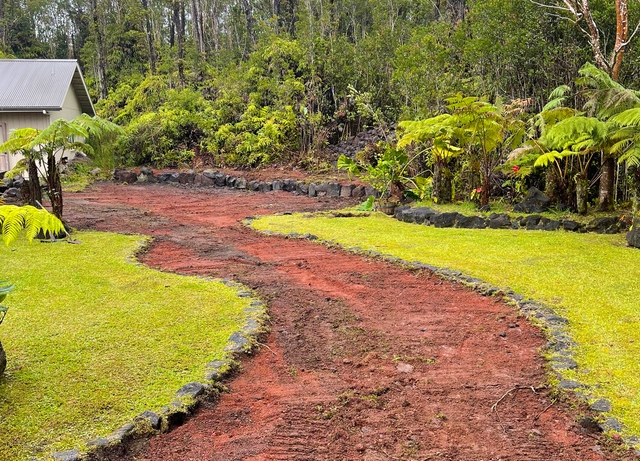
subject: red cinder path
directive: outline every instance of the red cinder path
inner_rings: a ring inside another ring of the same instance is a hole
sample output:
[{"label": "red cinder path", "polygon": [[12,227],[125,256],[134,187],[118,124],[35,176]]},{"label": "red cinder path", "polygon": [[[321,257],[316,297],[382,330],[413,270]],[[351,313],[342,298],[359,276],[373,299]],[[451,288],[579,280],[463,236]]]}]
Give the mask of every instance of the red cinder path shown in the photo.
[{"label": "red cinder path", "polygon": [[[228,384],[229,390],[217,403],[205,405],[180,428],[133,445],[123,460],[175,461],[292,460],[503,460],[524,461],[633,459],[631,455],[577,424],[585,409],[562,399],[556,403],[546,385],[545,364],[538,352],[545,339],[517,311],[496,299],[483,297],[424,272],[415,272],[306,241],[263,236],[238,224],[243,217],[287,211],[310,211],[346,206],[345,201],[294,196],[285,192],[245,193],[220,189],[194,189],[156,185],[128,186],[104,183],[78,194],[66,194],[66,218],[74,228],[143,233],[154,236],[154,245],[140,258],[145,264],[161,270],[233,279],[253,288],[270,307],[271,332],[264,340],[267,345],[242,362],[241,370]],[[492,412],[491,407],[509,390],[517,386],[532,387],[511,393]]]}]

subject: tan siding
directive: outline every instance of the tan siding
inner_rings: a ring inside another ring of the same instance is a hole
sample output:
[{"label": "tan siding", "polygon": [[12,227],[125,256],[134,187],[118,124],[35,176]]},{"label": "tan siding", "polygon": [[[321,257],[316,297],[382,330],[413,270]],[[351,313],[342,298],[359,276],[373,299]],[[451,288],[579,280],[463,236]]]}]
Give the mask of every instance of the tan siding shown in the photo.
[{"label": "tan siding", "polygon": [[[0,125],[6,124],[6,133],[9,137],[13,131],[20,128],[30,127],[42,130],[49,126],[50,122],[49,115],[41,112],[0,112]],[[8,161],[8,169],[13,168],[18,161],[23,157],[19,155],[9,155],[4,159]]]},{"label": "tan siding", "polygon": [[51,121],[53,121],[61,118],[69,121],[74,119],[78,116],[82,114],[82,110],[80,104],[74,91],[72,86],[70,86],[67,92],[61,111],[51,111]]}]

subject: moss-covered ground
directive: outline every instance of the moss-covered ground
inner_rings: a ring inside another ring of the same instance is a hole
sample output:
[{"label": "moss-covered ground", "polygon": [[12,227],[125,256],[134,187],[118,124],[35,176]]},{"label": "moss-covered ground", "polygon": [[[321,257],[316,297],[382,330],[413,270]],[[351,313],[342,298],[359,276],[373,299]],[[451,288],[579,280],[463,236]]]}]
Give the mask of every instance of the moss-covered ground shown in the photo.
[{"label": "moss-covered ground", "polygon": [[328,215],[299,215],[269,216],[253,222],[255,229],[287,233],[309,233],[344,246],[372,250],[404,259],[457,270],[495,285],[510,288],[516,292],[549,304],[570,320],[569,333],[580,344],[574,353],[580,369],[566,375],[585,384],[596,386],[598,396],[608,398],[613,404],[613,415],[626,425],[628,433],[640,434],[640,326],[640,250],[625,247],[624,235],[605,235],[539,231],[443,229],[399,222],[378,212],[368,217],[332,217]]},{"label": "moss-covered ground", "polygon": [[0,379],[0,460],[24,460],[79,446],[93,438],[107,435],[145,409],[157,410],[172,401],[175,391],[188,381],[202,381],[206,362],[221,358],[229,335],[240,328],[245,320],[244,308],[250,303],[249,298],[237,298],[237,288],[230,288],[220,282],[159,272],[131,262],[131,257],[140,246],[144,237],[92,232],[81,232],[73,235],[82,244],[18,243],[10,248],[0,247],[0,280],[5,279],[15,284],[15,291],[4,301],[10,310],[0,329],[0,339],[7,353],[9,363],[6,374]]}]

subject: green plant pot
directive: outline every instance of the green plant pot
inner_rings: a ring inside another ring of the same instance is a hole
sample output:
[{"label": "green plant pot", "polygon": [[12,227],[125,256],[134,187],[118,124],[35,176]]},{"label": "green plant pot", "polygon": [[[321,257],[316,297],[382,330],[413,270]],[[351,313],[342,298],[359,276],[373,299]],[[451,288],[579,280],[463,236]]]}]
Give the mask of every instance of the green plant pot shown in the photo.
[{"label": "green plant pot", "polygon": [[7,363],[6,356],[5,352],[2,346],[2,344],[0,341],[0,374],[1,376],[4,372],[6,368]]},{"label": "green plant pot", "polygon": [[388,215],[393,215],[395,209],[398,205],[398,201],[380,200],[376,201],[374,207],[375,211],[378,211]]}]

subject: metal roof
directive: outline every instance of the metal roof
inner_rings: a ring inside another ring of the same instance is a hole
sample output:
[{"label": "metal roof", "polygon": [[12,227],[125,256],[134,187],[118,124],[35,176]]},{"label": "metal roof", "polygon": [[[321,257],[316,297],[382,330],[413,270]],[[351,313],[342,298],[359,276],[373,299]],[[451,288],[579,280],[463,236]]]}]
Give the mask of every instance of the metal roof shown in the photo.
[{"label": "metal roof", "polygon": [[69,86],[73,87],[83,112],[95,116],[95,111],[79,67],[76,60],[44,59],[0,59],[0,111],[39,111],[43,110],[56,111],[61,110]]}]

